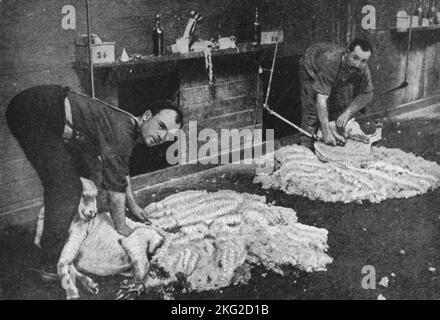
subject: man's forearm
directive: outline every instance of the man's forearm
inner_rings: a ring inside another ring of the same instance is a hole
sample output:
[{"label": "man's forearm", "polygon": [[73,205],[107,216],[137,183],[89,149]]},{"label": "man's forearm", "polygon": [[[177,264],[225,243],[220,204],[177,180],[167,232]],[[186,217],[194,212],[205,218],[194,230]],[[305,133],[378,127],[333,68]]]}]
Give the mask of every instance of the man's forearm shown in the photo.
[{"label": "man's forearm", "polygon": [[126,193],[125,192],[126,200],[126,204],[131,213],[135,216],[141,221],[146,223],[150,223],[145,212],[137,203],[133,194],[130,181],[130,177],[126,175],[127,183],[128,183]]},{"label": "man's forearm", "polygon": [[316,104],[317,110],[318,118],[320,122],[322,129],[324,132],[328,132],[329,130],[328,110],[327,105],[327,101],[328,97],[318,94],[317,99],[317,106]]},{"label": "man's forearm", "polygon": [[129,209],[132,210],[136,204],[134,196],[132,190],[131,186],[130,177],[128,176],[126,176],[127,186],[126,193],[126,204]]},{"label": "man's forearm", "polygon": [[350,114],[350,115],[354,115],[356,113],[361,110],[372,101],[374,94],[374,92],[370,92],[363,94],[359,95],[355,98],[347,109],[347,112],[351,113]]},{"label": "man's forearm", "polygon": [[117,192],[109,191],[108,194],[109,195],[110,213],[112,217],[115,227],[116,230],[119,230],[124,227],[126,223],[125,216],[125,205],[126,197],[125,193],[121,193]]}]

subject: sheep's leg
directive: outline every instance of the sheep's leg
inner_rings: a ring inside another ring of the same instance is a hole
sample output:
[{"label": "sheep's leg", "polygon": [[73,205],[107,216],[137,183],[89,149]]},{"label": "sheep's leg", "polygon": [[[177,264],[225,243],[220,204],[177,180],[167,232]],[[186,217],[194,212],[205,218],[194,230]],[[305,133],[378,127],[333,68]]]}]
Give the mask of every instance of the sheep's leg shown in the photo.
[{"label": "sheep's leg", "polygon": [[76,270],[73,266],[73,262],[75,258],[78,254],[81,246],[87,235],[87,231],[88,223],[77,219],[72,222],[69,238],[64,247],[60,256],[57,267],[59,277],[60,277],[62,286],[66,291],[67,299],[70,300],[79,298],[79,294],[78,290],[76,286]]},{"label": "sheep's leg", "polygon": [[149,262],[147,256],[147,251],[152,233],[151,229],[145,228],[139,228],[134,230],[132,234],[126,238],[121,239],[120,242],[122,246],[131,260],[134,276],[134,281],[137,283],[142,283],[144,280],[149,268]]},{"label": "sheep's leg", "polygon": [[72,268],[72,265],[64,264],[60,264],[59,262],[58,267],[58,273],[61,279],[61,283],[62,287],[66,292],[66,296],[67,300],[76,300],[80,298],[79,292],[77,287],[76,286],[76,275]]},{"label": "sheep's leg", "polygon": [[78,279],[86,291],[93,295],[98,295],[99,293],[99,285],[94,280],[78,271],[74,266],[75,265],[71,264],[70,267],[75,274],[76,279]]},{"label": "sheep's leg", "polygon": [[131,260],[134,277],[132,281],[124,280],[121,284],[115,300],[130,300],[139,296],[145,289],[144,282],[149,269],[149,263],[147,253],[152,254],[156,251],[157,248],[163,244],[164,238],[154,230],[149,228],[139,228],[134,230],[132,234],[128,237],[120,240],[122,246]]}]

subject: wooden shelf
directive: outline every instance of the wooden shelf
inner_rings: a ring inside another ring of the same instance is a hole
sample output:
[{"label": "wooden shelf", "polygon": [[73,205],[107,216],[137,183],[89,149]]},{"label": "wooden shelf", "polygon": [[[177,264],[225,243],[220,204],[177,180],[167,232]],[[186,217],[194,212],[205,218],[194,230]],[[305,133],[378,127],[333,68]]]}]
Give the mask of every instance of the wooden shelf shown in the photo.
[{"label": "wooden shelf", "polygon": [[[433,25],[429,26],[424,26],[414,27],[412,28],[412,32],[429,31],[440,30],[440,25]],[[405,29],[406,30],[396,28],[392,28],[390,29],[392,32],[399,33],[407,33],[409,32],[409,28]]]},{"label": "wooden shelf", "polygon": [[[151,64],[165,62],[181,61],[184,60],[200,58],[204,57],[204,52],[198,52],[180,53],[176,53],[168,54],[161,56],[156,56],[152,55],[144,56],[139,59],[133,59],[129,61],[125,62],[118,61],[113,63],[109,63],[93,64],[93,68],[112,68],[132,66],[140,64]],[[240,43],[242,44],[237,44],[237,48],[222,49],[218,49],[212,50],[212,56],[233,55],[238,54],[249,53],[253,53],[273,48],[275,46],[274,44],[254,46],[250,43]],[[86,63],[78,66],[81,67],[87,67]]]}]

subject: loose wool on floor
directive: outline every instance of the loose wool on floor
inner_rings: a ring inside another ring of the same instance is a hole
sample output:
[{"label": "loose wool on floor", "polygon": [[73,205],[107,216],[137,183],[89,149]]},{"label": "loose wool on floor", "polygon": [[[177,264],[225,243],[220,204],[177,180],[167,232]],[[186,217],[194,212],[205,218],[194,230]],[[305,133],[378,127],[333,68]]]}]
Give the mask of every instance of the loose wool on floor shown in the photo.
[{"label": "loose wool on floor", "polygon": [[[335,159],[328,159],[330,154],[326,148],[342,148],[321,146],[320,153],[314,154],[310,149],[297,145],[291,145],[278,150],[274,155],[275,169],[272,173],[258,175],[255,179],[255,183],[261,183],[264,189],[279,189],[289,194],[303,196],[313,200],[318,200],[326,202],[342,202],[346,203],[368,201],[378,203],[386,199],[395,198],[408,198],[423,194],[438,187],[440,183],[440,168],[438,164],[398,149],[391,149],[383,147],[372,147],[369,155],[353,153],[340,156],[335,152]],[[327,162],[322,162],[322,151],[326,151]]]}]

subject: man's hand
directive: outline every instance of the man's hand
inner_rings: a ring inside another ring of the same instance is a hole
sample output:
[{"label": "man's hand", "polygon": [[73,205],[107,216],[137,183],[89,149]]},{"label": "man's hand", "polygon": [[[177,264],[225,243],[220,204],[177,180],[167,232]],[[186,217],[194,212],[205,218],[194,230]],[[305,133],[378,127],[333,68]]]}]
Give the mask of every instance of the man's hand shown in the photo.
[{"label": "man's hand", "polygon": [[349,112],[345,111],[339,116],[336,122],[336,127],[345,130],[347,123],[350,119],[351,118],[351,114]]},{"label": "man's hand", "polygon": [[325,143],[332,146],[341,145],[345,145],[346,141],[343,136],[339,135],[335,130],[331,128],[331,129],[323,131],[323,139]]},{"label": "man's hand", "polygon": [[128,237],[133,231],[134,230],[127,225],[125,223],[124,225],[118,226],[115,227],[117,232],[121,235],[125,237]]},{"label": "man's hand", "polygon": [[324,143],[328,145],[335,146],[337,145],[337,140],[335,136],[334,136],[330,130],[326,130],[328,131],[323,131],[323,135]]},{"label": "man's hand", "polygon": [[344,137],[337,132],[337,128],[330,128],[330,130],[332,134],[335,138],[336,140],[338,145],[345,145],[346,141]]},{"label": "man's hand", "polygon": [[126,176],[127,185],[126,194],[126,202],[128,210],[134,215],[142,222],[146,224],[151,224],[147,217],[147,213],[137,204],[132,190],[131,185],[130,177]]},{"label": "man's hand", "polygon": [[131,213],[135,216],[142,222],[147,224],[151,224],[151,223],[148,218],[148,216],[145,210],[140,207],[139,205],[135,204],[136,205],[131,205],[129,209]]}]

